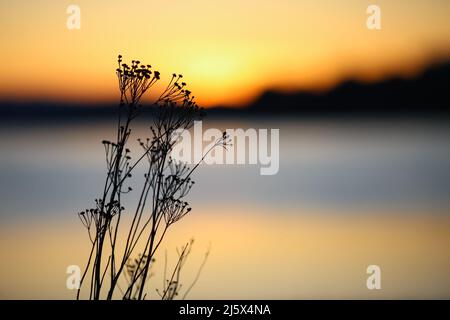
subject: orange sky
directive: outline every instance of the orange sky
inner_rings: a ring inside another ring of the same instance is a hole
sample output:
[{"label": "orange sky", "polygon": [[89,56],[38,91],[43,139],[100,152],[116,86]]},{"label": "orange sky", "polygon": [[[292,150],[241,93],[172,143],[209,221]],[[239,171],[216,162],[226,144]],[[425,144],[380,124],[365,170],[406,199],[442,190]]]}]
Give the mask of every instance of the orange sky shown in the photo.
[{"label": "orange sky", "polygon": [[[433,57],[450,53],[450,1],[444,0],[427,1],[423,0],[370,1],[356,0],[339,1],[325,0],[219,0],[124,1],[74,0],[70,1],[20,0],[10,1],[0,0],[0,40],[1,44],[0,85],[0,98],[76,101],[114,101],[117,97],[117,86],[114,72],[117,54],[121,53],[127,60],[138,59],[150,64],[162,73],[162,80],[168,80],[173,72],[181,72],[202,106],[221,104],[241,104],[249,101],[266,88],[293,89],[299,88],[316,89],[326,88],[349,76],[365,80],[375,80],[391,74],[411,74],[421,69]],[[376,3],[382,8],[382,31],[371,31],[366,28],[366,6]],[[77,4],[81,10],[81,30],[66,29],[66,9],[69,4]]]}]

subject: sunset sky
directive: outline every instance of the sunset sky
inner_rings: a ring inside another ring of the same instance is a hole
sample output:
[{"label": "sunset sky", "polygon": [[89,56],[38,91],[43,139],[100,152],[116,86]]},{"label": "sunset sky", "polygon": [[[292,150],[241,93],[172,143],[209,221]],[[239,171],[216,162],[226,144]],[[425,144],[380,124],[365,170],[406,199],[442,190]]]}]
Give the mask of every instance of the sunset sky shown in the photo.
[{"label": "sunset sky", "polygon": [[[151,65],[162,73],[162,80],[168,80],[173,72],[182,73],[201,105],[210,106],[219,104],[240,105],[250,101],[266,88],[289,89],[325,89],[348,77],[369,81],[380,79],[389,75],[410,75],[419,71],[435,58],[445,58],[450,51],[450,0],[423,1],[415,0],[378,1],[286,0],[236,0],[106,1],[93,0],[49,1],[0,0],[0,40],[1,44],[0,85],[0,100],[18,99],[27,100],[85,102],[115,101],[117,97],[117,85],[114,73],[117,54],[122,54],[126,60],[138,59]],[[381,6],[382,30],[376,31],[366,29],[367,8],[371,3]],[[72,3],[81,8],[81,30],[70,30],[66,28],[67,8]]]}]

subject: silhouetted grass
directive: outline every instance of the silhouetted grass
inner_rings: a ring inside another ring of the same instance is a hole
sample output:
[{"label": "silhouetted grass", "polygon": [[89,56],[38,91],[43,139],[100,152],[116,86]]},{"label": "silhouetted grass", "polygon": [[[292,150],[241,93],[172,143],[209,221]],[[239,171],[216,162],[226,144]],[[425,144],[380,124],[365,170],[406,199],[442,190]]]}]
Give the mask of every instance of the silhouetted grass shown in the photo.
[{"label": "silhouetted grass", "polygon": [[[197,105],[190,91],[186,89],[186,83],[181,81],[182,75],[173,74],[170,81],[154,103],[156,113],[150,128],[150,137],[138,140],[142,151],[134,162],[128,145],[132,129],[133,120],[140,116],[144,108],[140,103],[141,99],[160,79],[160,72],[152,70],[151,66],[143,64],[139,61],[133,60],[130,66],[122,62],[122,56],[119,55],[117,73],[120,95],[116,136],[114,141],[103,140],[105,151],[107,172],[103,189],[93,208],[87,209],[77,214],[87,231],[92,246],[77,295],[79,300],[82,288],[87,287],[90,299],[111,299],[118,294],[124,299],[146,299],[146,285],[150,278],[149,271],[155,261],[154,257],[170,227],[191,211],[191,207],[185,200],[194,183],[191,179],[191,175],[203,159],[192,168],[169,157],[173,146],[178,142],[173,133],[179,129],[190,129],[195,120],[203,119],[204,113]],[[178,261],[170,278],[159,293],[162,299],[173,299],[179,292],[181,270],[191,250],[192,242],[188,242],[178,254]],[[137,165],[143,165],[146,169],[142,189],[134,191],[127,183]],[[123,203],[122,195],[129,192],[139,192],[138,202],[134,206]],[[228,138],[225,134],[216,141],[215,147],[226,147]],[[122,218],[125,213],[132,216],[131,223],[125,226]],[[122,231],[125,236],[125,243],[118,243]],[[119,283],[123,278],[126,282],[126,288],[120,288]],[[143,248],[142,252],[137,253],[138,248]]]}]

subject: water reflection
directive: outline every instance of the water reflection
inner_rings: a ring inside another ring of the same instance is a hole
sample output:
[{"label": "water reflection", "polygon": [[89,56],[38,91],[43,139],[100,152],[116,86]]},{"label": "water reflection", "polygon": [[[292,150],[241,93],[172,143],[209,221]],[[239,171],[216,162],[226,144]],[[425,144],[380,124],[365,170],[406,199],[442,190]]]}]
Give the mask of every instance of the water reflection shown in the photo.
[{"label": "water reflection", "polygon": [[[196,238],[195,252],[186,268],[185,280],[192,278],[207,246],[211,243],[212,251],[204,272],[189,298],[413,298],[450,297],[449,255],[450,221],[448,197],[450,189],[450,128],[445,124],[410,122],[376,123],[272,121],[212,121],[204,124],[222,129],[231,128],[280,128],[280,172],[274,176],[259,176],[259,166],[201,166],[195,177],[197,183],[190,197],[194,212],[175,227],[164,246],[172,256],[174,250],[192,237]],[[114,133],[108,124],[65,124],[61,126],[17,128],[2,128],[0,143],[0,192],[1,210],[0,256],[3,261],[0,272],[0,298],[69,298],[74,295],[65,288],[65,268],[70,264],[84,264],[88,242],[74,212],[89,205],[101,187],[104,174],[103,155],[100,141]],[[371,264],[380,264],[383,273],[382,290],[374,292],[365,288],[365,268]],[[155,288],[161,281],[161,272],[155,271]],[[146,129],[142,124],[137,135],[144,136]],[[135,196],[131,194],[126,201],[133,201]]]}]

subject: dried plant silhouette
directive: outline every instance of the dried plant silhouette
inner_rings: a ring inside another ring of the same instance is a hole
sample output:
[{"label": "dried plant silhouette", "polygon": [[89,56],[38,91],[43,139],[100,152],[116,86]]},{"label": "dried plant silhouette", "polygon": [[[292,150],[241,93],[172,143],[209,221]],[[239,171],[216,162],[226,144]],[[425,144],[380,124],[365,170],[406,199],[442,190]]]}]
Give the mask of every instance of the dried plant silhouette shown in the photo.
[{"label": "dried plant silhouette", "polygon": [[[205,157],[192,166],[179,162],[171,158],[170,153],[180,136],[174,133],[180,129],[189,130],[195,121],[203,118],[205,112],[197,106],[190,91],[186,89],[186,83],[181,82],[182,75],[173,74],[170,81],[151,107],[143,106],[140,102],[142,98],[160,79],[160,73],[138,61],[132,61],[130,66],[122,62],[122,56],[119,55],[117,73],[120,95],[120,101],[118,113],[117,134],[114,141],[103,141],[106,157],[107,174],[102,192],[99,198],[95,199],[95,207],[82,211],[78,215],[87,232],[92,245],[77,294],[79,300],[82,288],[88,287],[90,299],[111,299],[116,296],[125,299],[144,299],[148,296],[146,290],[151,274],[150,270],[155,262],[155,255],[170,227],[192,210],[185,198],[194,184],[190,177]],[[161,299],[174,299],[179,293],[181,287],[179,278],[184,264],[191,251],[193,242],[190,241],[178,251],[178,261],[169,278],[164,277],[164,285],[161,291],[156,291]],[[142,151],[134,161],[128,146],[133,122],[146,108],[150,108],[155,112],[147,139],[137,139]],[[123,195],[134,190],[128,185],[134,169],[139,165],[145,168],[142,187],[138,191],[138,202],[133,206],[123,203]],[[215,142],[214,147],[226,149],[230,141],[225,133]],[[196,282],[208,255],[209,250],[193,283],[187,290],[184,297]],[[125,282],[127,287],[121,287]]]}]

